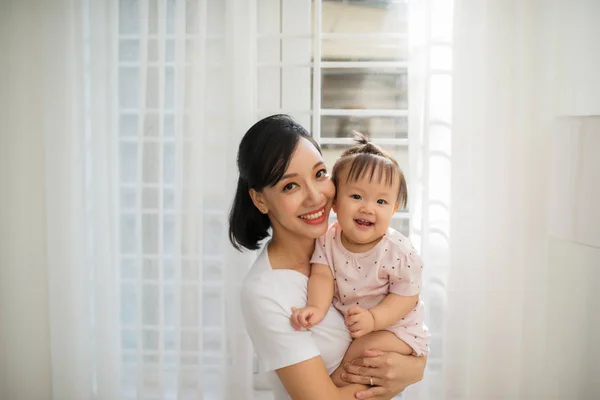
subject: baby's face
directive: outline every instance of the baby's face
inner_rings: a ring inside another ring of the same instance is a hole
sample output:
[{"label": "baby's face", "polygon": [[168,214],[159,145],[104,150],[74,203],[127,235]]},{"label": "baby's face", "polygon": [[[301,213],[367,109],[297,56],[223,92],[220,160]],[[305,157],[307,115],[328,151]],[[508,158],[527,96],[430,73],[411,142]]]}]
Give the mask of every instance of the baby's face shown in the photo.
[{"label": "baby's face", "polygon": [[345,181],[350,167],[345,167],[339,174],[339,180],[334,208],[344,236],[350,244],[354,244],[363,251],[362,247],[376,244],[386,232],[390,224],[392,217],[398,206],[397,201],[400,184],[400,176],[395,176],[390,186],[386,179],[377,180],[378,173],[373,174],[373,180],[369,181],[368,176],[357,181]]}]

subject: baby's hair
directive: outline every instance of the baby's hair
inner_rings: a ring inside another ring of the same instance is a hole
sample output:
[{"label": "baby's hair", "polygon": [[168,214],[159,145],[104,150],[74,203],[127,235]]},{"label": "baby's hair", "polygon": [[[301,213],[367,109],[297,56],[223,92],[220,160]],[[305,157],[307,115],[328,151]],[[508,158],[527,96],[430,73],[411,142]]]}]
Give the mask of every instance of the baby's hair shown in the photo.
[{"label": "baby's hair", "polygon": [[388,186],[392,186],[396,175],[400,180],[400,185],[398,193],[397,202],[400,208],[405,208],[407,203],[407,187],[406,180],[402,171],[397,162],[392,156],[377,145],[372,143],[365,135],[354,130],[356,145],[344,151],[335,163],[332,172],[332,179],[337,188],[340,181],[340,173],[345,167],[349,166],[348,174],[346,178],[346,182],[355,182],[367,177],[369,181],[375,179],[379,182],[385,182]]}]

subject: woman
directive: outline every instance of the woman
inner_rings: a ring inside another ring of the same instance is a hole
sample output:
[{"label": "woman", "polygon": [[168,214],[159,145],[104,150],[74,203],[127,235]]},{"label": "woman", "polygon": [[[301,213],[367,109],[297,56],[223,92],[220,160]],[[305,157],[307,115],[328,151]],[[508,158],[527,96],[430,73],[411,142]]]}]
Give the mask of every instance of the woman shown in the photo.
[{"label": "woman", "polygon": [[310,271],[309,259],[314,249],[315,239],[327,232],[328,216],[335,193],[335,188],[328,175],[320,149],[304,128],[285,115],[274,115],[257,122],[245,135],[240,144],[238,155],[239,180],[236,194],[229,218],[231,243],[239,250],[244,249],[256,250],[272,229],[271,239],[256,260],[242,286],[242,307],[247,329],[263,367],[272,373],[275,399],[280,400],[292,398],[296,400],[370,398],[389,399],[422,378],[426,359],[372,350],[348,365],[342,379],[354,384],[338,389],[328,377],[339,365],[352,340],[340,313],[332,307],[321,323],[310,330],[296,331],[289,322],[292,307],[306,305],[308,276]]}]

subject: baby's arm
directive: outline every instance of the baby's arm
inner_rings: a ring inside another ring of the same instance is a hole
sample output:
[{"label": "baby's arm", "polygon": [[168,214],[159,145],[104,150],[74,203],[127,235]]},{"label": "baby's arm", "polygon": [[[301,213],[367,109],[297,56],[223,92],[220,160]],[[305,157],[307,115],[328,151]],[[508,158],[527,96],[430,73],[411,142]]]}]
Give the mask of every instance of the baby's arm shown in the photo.
[{"label": "baby's arm", "polygon": [[385,329],[406,316],[409,312],[413,310],[418,303],[419,299],[419,295],[409,296],[403,296],[391,293],[390,293],[376,306],[370,309],[371,314],[373,315],[374,323],[374,330],[376,331]]},{"label": "baby's arm", "polygon": [[334,277],[330,267],[324,264],[312,264],[311,269],[311,273],[308,284],[308,306],[312,306],[321,310],[326,314],[332,302],[334,291]]},{"label": "baby's arm", "polygon": [[353,306],[349,309],[345,319],[345,324],[349,329],[352,337],[356,339],[366,335],[371,332],[384,330],[406,316],[418,303],[419,299],[419,295],[409,296],[403,296],[390,293],[377,305],[368,310],[358,306]]},{"label": "baby's arm", "polygon": [[332,302],[334,291],[334,278],[331,270],[329,266],[324,264],[312,264],[308,285],[308,301],[306,307],[299,309],[293,309],[291,319],[292,324],[297,330],[302,327],[309,328],[319,323],[327,313]]}]

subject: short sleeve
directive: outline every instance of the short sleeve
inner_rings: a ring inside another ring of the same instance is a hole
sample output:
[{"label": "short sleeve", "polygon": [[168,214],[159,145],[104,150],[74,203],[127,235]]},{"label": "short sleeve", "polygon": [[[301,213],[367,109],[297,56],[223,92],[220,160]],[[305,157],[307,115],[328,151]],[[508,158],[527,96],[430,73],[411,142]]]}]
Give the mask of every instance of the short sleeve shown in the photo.
[{"label": "short sleeve", "polygon": [[310,330],[295,331],[289,321],[290,312],[284,309],[283,305],[278,301],[277,288],[258,280],[243,286],[241,296],[241,305],[247,331],[252,341],[255,350],[261,362],[262,369],[269,371],[275,370],[319,356],[320,352]]},{"label": "short sleeve", "polygon": [[317,239],[315,245],[315,249],[311,258],[310,263],[313,264],[322,264],[326,265],[331,266],[330,257],[331,251],[327,247],[329,241],[326,234]]},{"label": "short sleeve", "polygon": [[403,296],[413,296],[417,295],[421,292],[422,284],[422,279],[423,263],[421,258],[416,252],[410,243],[408,249],[403,246],[396,246],[397,255],[395,253],[396,265],[394,269],[387,269],[389,276],[389,292]]}]

